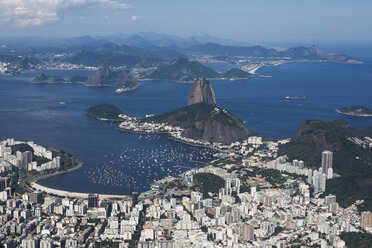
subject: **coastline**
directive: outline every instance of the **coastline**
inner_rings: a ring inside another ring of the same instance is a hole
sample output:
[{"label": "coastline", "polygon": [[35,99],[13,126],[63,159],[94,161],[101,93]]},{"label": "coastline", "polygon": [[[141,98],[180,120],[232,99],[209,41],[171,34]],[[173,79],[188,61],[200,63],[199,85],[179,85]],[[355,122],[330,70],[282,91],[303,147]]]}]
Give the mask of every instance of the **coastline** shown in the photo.
[{"label": "coastline", "polygon": [[[42,191],[47,193],[56,195],[64,197],[79,198],[88,198],[89,193],[74,192],[56,189],[44,186],[41,185],[37,183],[39,180],[44,179],[62,174],[71,172],[75,170],[79,169],[84,165],[81,161],[78,165],[65,171],[59,171],[49,174],[40,176],[33,180],[32,181],[28,181],[30,184],[31,188],[35,188],[38,191]],[[129,198],[131,196],[125,195],[117,195],[103,194],[99,194],[100,198],[103,199],[110,199],[114,198],[125,199]]]},{"label": "coastline", "polygon": [[[70,191],[59,190],[43,186],[39,184],[38,185],[36,181],[31,183],[31,187],[35,188],[37,190],[42,191],[47,193],[56,195],[64,197],[78,198],[82,198],[84,199],[88,198],[89,193],[70,192]],[[128,199],[131,197],[128,195],[115,195],[103,194],[99,194],[100,199],[110,199],[114,198],[124,199]]]},{"label": "coastline", "polygon": [[222,152],[221,151],[214,147],[209,146],[207,145],[199,144],[191,142],[188,142],[184,140],[175,138],[176,137],[171,136],[169,132],[165,131],[161,132],[153,132],[147,133],[149,132],[143,132],[131,130],[119,128],[119,127],[114,128],[119,131],[131,133],[147,135],[155,135],[159,134],[160,135],[167,134],[167,138],[171,140],[172,140],[185,144],[196,147],[202,147],[214,150],[218,152]]},{"label": "coastline", "polygon": [[372,117],[372,114],[355,114],[343,112],[339,110],[336,110],[337,113],[344,115],[358,117]]}]

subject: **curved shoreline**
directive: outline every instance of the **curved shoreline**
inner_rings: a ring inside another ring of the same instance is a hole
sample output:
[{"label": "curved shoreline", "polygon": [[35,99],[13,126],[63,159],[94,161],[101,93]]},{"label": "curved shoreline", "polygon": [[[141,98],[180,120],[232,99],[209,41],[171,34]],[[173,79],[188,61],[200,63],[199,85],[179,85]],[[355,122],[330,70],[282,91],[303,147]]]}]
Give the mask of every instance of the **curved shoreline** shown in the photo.
[{"label": "curved shoreline", "polygon": [[[63,171],[57,171],[53,173],[42,175],[33,180],[29,181],[31,188],[35,188],[36,190],[64,197],[79,198],[87,199],[89,194],[92,194],[90,193],[72,192],[70,191],[60,190],[44,186],[37,183],[40,180],[59,175],[71,172],[81,168],[84,164],[82,162],[78,162],[80,163],[76,166],[67,170]],[[101,199],[128,199],[131,197],[128,195],[117,195],[103,194],[98,194]]]},{"label": "curved shoreline", "polygon": [[336,110],[337,113],[344,115],[358,117],[372,117],[372,114],[358,114],[346,113],[339,110]]},{"label": "curved shoreline", "polygon": [[[31,183],[31,187],[35,188],[37,190],[42,191],[47,193],[56,195],[64,197],[79,198],[81,198],[86,199],[90,193],[85,193],[73,192],[61,190],[59,190],[47,187],[41,185],[36,183],[37,181]],[[103,194],[99,194],[99,198],[102,199],[114,199],[112,198],[121,199],[128,199],[131,197],[128,195],[115,195]]]},{"label": "curved shoreline", "polygon": [[191,142],[183,141],[185,140],[178,139],[170,135],[170,133],[166,131],[160,132],[150,132],[150,133],[138,131],[131,130],[125,129],[118,127],[114,128],[119,131],[138,134],[144,135],[148,134],[149,135],[155,135],[157,134],[162,135],[166,134],[168,139],[172,140],[188,145],[196,147],[202,147],[214,150],[220,152],[217,148],[211,147],[207,145],[199,144]]}]

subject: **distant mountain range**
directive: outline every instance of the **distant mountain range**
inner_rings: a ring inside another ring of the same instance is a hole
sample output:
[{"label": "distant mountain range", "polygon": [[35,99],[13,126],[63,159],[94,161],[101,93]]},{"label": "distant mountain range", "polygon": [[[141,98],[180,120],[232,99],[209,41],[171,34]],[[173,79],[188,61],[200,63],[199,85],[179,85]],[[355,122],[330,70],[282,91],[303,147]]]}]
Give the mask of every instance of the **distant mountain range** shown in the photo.
[{"label": "distant mountain range", "polygon": [[283,51],[279,51],[271,48],[266,48],[262,46],[241,47],[231,46],[224,46],[219,44],[211,43],[206,43],[208,44],[197,45],[190,47],[185,50],[188,52],[218,56],[238,56],[276,58],[287,58],[303,60],[317,60],[329,62],[357,63],[361,62],[345,55],[334,53],[326,53],[322,51],[319,47],[315,45],[311,47],[307,47],[301,46],[299,47],[289,48]]},{"label": "distant mountain range", "polygon": [[[232,59],[239,61],[239,57],[254,58],[254,61],[281,60],[312,61],[351,63],[360,63],[360,61],[345,55],[334,53],[324,52],[317,46],[307,47],[303,46],[279,50],[262,46],[250,46],[236,43],[230,40],[219,39],[215,37],[203,36],[185,38],[149,32],[150,33],[126,34],[119,34],[108,36],[85,36],[61,39],[25,37],[21,38],[0,38],[0,62],[8,63],[3,71],[12,74],[40,68],[46,69],[52,63],[58,70],[58,65],[65,69],[67,68],[102,67],[106,66],[118,68],[139,69],[139,76],[142,78],[160,80],[191,81],[199,77],[236,79],[247,78],[251,75],[237,68],[224,73],[218,73],[206,65],[205,58],[212,58],[216,60],[228,61]],[[237,67],[240,63],[236,61]]]}]

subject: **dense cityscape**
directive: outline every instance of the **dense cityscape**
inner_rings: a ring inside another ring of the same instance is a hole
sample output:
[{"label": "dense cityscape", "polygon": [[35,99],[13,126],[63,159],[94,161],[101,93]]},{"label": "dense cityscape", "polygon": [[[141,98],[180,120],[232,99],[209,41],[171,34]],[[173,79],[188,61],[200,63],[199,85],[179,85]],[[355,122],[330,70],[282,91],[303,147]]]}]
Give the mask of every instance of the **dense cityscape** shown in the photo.
[{"label": "dense cityscape", "polygon": [[[1,142],[0,150],[1,172],[6,176],[1,178],[1,239],[4,247],[89,247],[134,247],[223,247],[286,247],[290,245],[321,247],[345,247],[345,242],[342,238],[342,233],[366,231],[372,233],[372,212],[359,213],[357,209],[358,201],[345,209],[339,206],[334,195],[322,195],[326,188],[326,180],[338,175],[333,175],[333,152],[323,151],[321,167],[313,170],[306,168],[303,161],[288,161],[285,156],[277,156],[278,145],[290,140],[270,141],[263,141],[261,137],[253,136],[244,141],[220,148],[225,158],[216,160],[177,176],[165,178],[151,185],[151,190],[145,193],[134,193],[126,199],[100,199],[99,194],[89,194],[87,198],[70,198],[36,191],[29,185],[19,190],[19,183],[14,176],[20,171],[36,171],[58,169],[62,166],[59,157],[53,157],[52,150],[30,142],[22,142],[9,139]],[[16,150],[21,145],[27,145],[33,149],[33,152]],[[49,161],[38,165],[34,157],[42,157]]]}]

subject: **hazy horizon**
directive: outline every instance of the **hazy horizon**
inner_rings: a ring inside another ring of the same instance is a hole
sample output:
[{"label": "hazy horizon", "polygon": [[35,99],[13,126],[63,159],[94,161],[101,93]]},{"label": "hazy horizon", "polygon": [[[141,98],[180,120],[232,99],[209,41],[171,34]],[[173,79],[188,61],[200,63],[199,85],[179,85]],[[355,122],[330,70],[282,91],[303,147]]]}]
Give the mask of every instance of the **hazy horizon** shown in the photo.
[{"label": "hazy horizon", "polygon": [[189,1],[185,2],[166,0],[155,2],[148,0],[137,1],[131,0],[16,0],[0,0],[0,28],[2,37],[20,37],[24,36],[41,37],[74,37],[87,35],[92,36],[103,36],[121,33],[156,32],[186,37],[207,35],[236,40],[256,43],[263,42],[301,42],[322,43],[327,42],[366,43],[372,40],[372,33],[369,28],[372,18],[370,11],[372,7],[372,2],[365,0],[351,2],[346,0],[334,1],[325,1],[317,0],[313,1],[269,0],[265,1],[243,0],[228,1],[222,0]]}]

